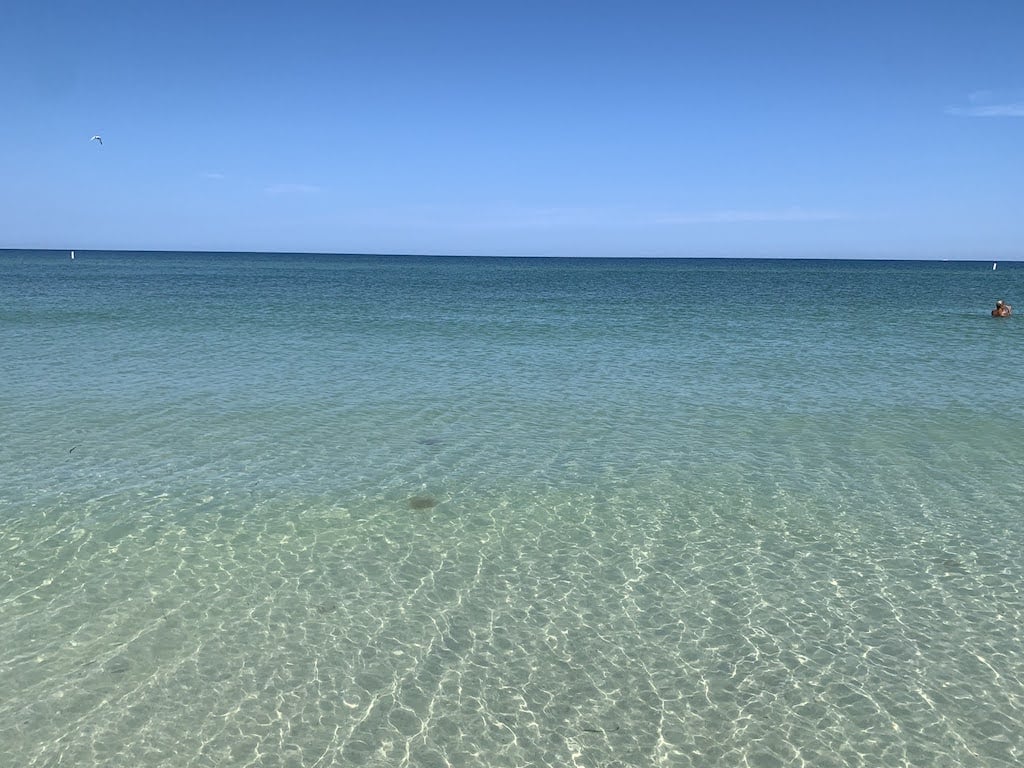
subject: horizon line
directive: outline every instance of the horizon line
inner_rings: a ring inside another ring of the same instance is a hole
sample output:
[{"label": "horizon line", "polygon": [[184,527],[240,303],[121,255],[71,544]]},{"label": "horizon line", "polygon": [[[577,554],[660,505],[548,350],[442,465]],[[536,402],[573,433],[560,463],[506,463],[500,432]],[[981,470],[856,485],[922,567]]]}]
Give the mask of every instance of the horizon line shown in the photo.
[{"label": "horizon line", "polygon": [[0,253],[19,252],[53,253],[100,254],[201,254],[235,256],[240,255],[273,256],[331,256],[342,257],[413,258],[517,259],[608,260],[731,260],[870,261],[991,262],[996,263],[1000,261],[1015,263],[1024,262],[1024,257],[994,257],[990,256],[960,257],[890,256],[867,255],[861,256],[810,256],[792,255],[788,256],[750,255],[743,256],[722,254],[661,256],[643,255],[630,256],[626,255],[611,256],[607,255],[554,255],[463,253],[360,252],[346,252],[321,250],[311,251],[186,249],[92,248],[34,248],[0,247]]}]

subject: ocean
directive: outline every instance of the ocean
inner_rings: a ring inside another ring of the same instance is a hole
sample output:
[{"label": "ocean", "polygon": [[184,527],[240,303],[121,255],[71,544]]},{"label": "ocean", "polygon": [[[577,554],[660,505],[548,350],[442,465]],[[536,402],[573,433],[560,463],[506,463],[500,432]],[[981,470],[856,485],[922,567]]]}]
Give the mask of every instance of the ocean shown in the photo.
[{"label": "ocean", "polygon": [[0,251],[0,763],[13,766],[302,766],[519,767],[550,766],[1018,766],[1024,761],[1024,320],[988,316],[997,298],[1024,307],[1024,263],[910,261],[561,259],[104,252]]}]

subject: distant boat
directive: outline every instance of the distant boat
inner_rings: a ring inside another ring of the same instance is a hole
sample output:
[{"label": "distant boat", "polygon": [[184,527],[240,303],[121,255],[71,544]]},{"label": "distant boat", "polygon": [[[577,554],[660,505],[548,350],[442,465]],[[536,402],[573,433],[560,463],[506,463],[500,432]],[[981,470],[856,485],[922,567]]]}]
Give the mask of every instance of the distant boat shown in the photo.
[{"label": "distant boat", "polygon": [[994,262],[992,268],[994,270],[996,270],[997,264],[997,262]]},{"label": "distant boat", "polygon": [[74,250],[71,250],[70,255],[70,259],[73,260],[75,259],[75,254]]}]

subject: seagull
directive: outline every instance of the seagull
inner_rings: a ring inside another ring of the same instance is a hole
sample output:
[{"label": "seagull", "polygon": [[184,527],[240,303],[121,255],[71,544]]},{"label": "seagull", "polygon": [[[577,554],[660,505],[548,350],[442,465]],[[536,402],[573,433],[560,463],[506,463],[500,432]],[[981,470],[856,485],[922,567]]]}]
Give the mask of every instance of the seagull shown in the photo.
[{"label": "seagull", "polygon": [[91,137],[90,141],[98,141],[101,145],[103,144],[102,137],[98,135],[95,135]]}]

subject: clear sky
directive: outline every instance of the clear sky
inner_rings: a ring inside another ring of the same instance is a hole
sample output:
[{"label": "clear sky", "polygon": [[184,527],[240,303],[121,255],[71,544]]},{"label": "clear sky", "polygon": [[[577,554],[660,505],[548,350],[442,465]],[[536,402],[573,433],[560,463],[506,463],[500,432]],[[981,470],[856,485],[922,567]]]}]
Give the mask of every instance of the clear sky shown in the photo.
[{"label": "clear sky", "polygon": [[600,256],[802,256],[1024,259],[1024,2],[1020,0],[697,1],[371,0],[292,2],[6,0],[0,26],[0,247],[226,250]]}]

